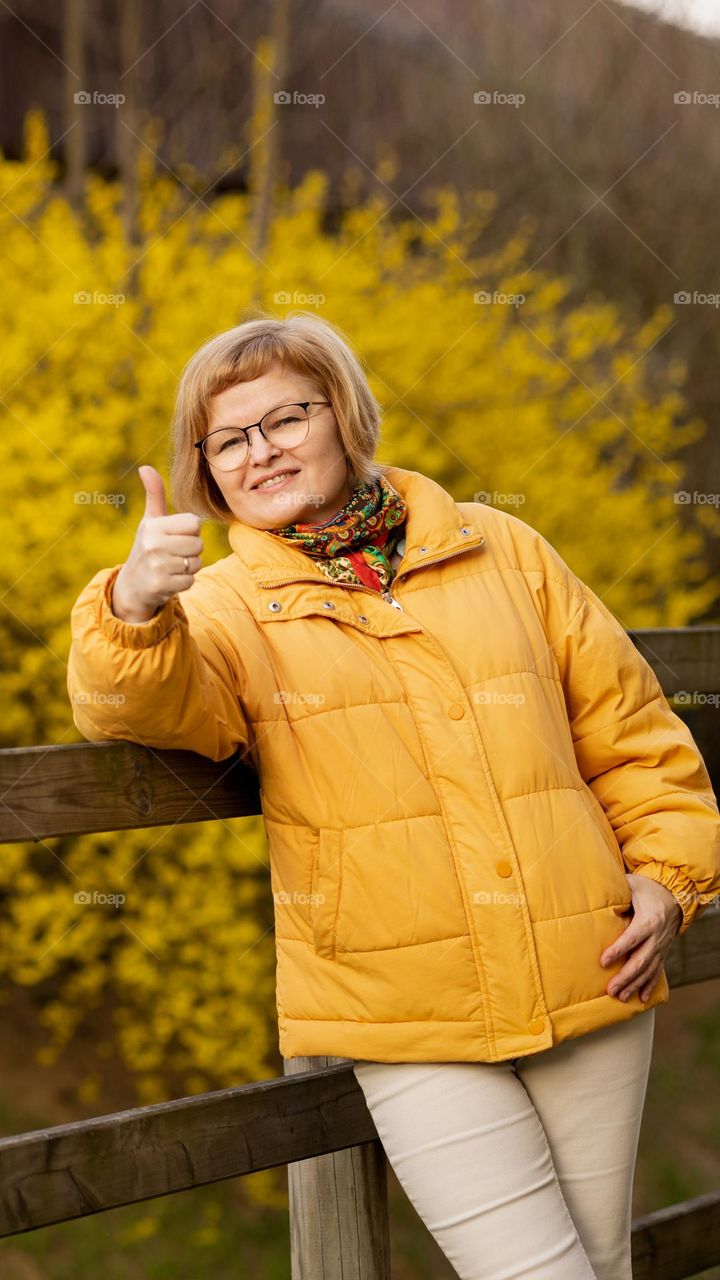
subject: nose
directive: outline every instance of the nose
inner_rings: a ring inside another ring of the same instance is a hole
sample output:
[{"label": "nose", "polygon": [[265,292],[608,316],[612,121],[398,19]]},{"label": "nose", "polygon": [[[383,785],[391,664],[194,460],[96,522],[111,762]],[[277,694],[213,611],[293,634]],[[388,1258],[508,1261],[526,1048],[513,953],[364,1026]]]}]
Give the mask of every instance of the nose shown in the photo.
[{"label": "nose", "polygon": [[267,441],[260,431],[259,426],[250,430],[248,439],[249,447],[246,463],[264,463],[279,452],[277,446]]}]

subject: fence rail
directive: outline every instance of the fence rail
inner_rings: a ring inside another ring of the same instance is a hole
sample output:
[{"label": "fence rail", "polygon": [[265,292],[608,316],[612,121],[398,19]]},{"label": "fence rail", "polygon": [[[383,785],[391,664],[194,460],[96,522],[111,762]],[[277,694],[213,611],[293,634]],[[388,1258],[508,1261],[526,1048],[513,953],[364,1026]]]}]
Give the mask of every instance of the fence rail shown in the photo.
[{"label": "fence rail", "polygon": [[[318,1057],[285,1059],[283,1077],[161,1103],[0,1139],[0,1238],[269,1168],[289,1166],[292,1280],[390,1280],[390,1262],[385,1155],[348,1059]],[[0,751],[0,843],[255,815],[261,812],[258,776],[237,757],[218,763],[185,751],[158,751],[125,741],[17,748]],[[666,695],[682,695],[674,705],[689,725],[705,759],[716,793],[720,779],[719,699],[712,697],[720,692],[720,627],[639,630],[628,633],[655,671]],[[720,1190],[644,1216],[633,1223],[633,1270],[636,1280],[684,1280],[720,1262]],[[665,966],[671,988],[720,977],[720,912],[711,907],[673,946]]]}]

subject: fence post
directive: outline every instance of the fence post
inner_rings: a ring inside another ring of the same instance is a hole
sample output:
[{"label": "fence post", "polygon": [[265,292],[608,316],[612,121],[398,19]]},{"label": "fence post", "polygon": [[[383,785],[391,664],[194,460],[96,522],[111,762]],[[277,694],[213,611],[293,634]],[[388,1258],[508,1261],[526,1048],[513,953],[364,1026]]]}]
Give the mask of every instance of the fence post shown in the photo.
[{"label": "fence post", "polygon": [[[292,1280],[390,1280],[390,1261],[386,1155],[377,1139],[351,1148],[288,1164],[291,1265]],[[313,1056],[283,1059],[283,1074],[292,1075],[353,1060],[341,1057]]]}]

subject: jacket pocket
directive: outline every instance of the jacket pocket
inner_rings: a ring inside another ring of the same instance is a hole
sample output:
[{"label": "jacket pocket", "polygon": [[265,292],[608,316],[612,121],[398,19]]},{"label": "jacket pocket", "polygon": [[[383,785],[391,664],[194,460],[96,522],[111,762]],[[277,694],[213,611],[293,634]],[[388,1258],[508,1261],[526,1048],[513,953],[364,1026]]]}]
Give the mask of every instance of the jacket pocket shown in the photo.
[{"label": "jacket pocket", "polygon": [[341,898],[343,863],[343,830],[327,828],[319,828],[311,881],[310,912],[315,953],[330,959],[336,959],[336,943],[337,921]]},{"label": "jacket pocket", "polygon": [[626,872],[621,848],[606,812],[586,787],[583,792],[588,812],[595,826],[610,860],[609,865],[613,874],[612,884],[617,885],[617,890],[622,902],[615,904],[627,910],[631,903],[632,894],[626,878]]}]

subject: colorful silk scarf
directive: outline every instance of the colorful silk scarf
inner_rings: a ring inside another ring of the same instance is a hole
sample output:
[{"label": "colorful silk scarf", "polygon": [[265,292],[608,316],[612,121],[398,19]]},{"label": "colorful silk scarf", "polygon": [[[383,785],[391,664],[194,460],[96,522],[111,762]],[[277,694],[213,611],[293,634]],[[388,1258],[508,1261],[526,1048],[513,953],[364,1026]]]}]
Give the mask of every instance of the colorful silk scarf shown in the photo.
[{"label": "colorful silk scarf", "polygon": [[316,560],[327,577],[335,581],[354,583],[383,591],[388,590],[395,575],[390,559],[403,533],[407,510],[406,502],[392,487],[383,475],[375,481],[356,486],[349,500],[338,513],[322,524],[296,523],[269,532],[285,539]]}]

